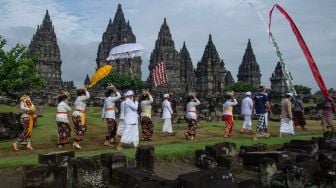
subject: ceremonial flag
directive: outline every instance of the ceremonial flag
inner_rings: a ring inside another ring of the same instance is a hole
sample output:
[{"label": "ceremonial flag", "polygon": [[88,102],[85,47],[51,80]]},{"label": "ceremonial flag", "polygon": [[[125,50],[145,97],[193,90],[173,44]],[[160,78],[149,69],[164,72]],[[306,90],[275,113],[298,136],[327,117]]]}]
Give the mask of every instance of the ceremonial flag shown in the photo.
[{"label": "ceremonial flag", "polygon": [[155,86],[156,87],[161,85],[167,82],[168,80],[166,69],[165,62],[163,61],[155,65],[151,72],[153,81]]},{"label": "ceremonial flag", "polygon": [[277,4],[275,4],[270,11],[269,14],[270,19],[269,24],[269,28],[268,30],[270,31],[272,15],[273,9],[276,8],[282,13],[290,24],[292,30],[295,35],[300,46],[306,58],[311,70],[314,77],[320,89],[323,94],[329,101],[333,101],[333,99],[329,93],[328,91],[321,75],[311,53],[302,36],[300,32],[292,19],[289,15],[282,7]]}]

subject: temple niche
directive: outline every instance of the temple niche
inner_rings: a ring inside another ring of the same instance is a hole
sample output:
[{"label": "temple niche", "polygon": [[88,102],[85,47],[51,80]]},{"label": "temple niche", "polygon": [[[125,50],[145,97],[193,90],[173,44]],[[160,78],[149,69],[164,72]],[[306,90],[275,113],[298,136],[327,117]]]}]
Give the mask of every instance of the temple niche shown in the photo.
[{"label": "temple niche", "polygon": [[253,51],[250,40],[249,38],[248,42],[247,47],[245,51],[241,65],[239,67],[238,76],[237,74],[238,80],[238,81],[248,83],[257,87],[259,87],[261,83],[261,75],[259,66],[256,60],[256,58],[253,52]]},{"label": "temple niche", "polygon": [[58,92],[58,91],[62,90],[66,90],[70,92],[74,97],[76,93],[76,89],[74,85],[73,81],[62,81],[61,74],[62,73],[61,68],[62,62],[59,47],[57,43],[57,38],[49,14],[47,10],[44,18],[42,24],[37,26],[37,30],[32,39],[28,49],[28,57],[38,57],[38,60],[36,66],[37,71],[41,74],[42,78],[46,81],[46,87],[39,91],[33,91],[32,96],[35,103],[51,104],[55,104]]},{"label": "temple niche", "polygon": [[227,71],[224,66],[224,61],[220,59],[219,55],[214,44],[212,40],[212,36],[209,34],[209,39],[204,51],[201,61],[197,63],[196,76],[197,76],[196,83],[197,87],[196,88],[197,93],[201,98],[209,100],[214,100],[224,94],[225,84],[225,79]]},{"label": "temple niche", "polygon": [[103,33],[102,40],[99,45],[96,59],[97,69],[107,64],[111,64],[113,68],[112,71],[130,74],[130,63],[132,66],[132,71],[134,76],[141,79],[141,67],[142,61],[141,57],[136,57],[129,60],[131,61],[129,64],[128,59],[122,59],[110,61],[109,62],[105,59],[108,57],[109,53],[112,48],[122,44],[129,43],[136,43],[136,38],[134,34],[130,25],[129,21],[126,22],[122,9],[121,4],[118,4],[118,7],[114,17],[113,21],[110,19],[105,32]]},{"label": "temple niche", "polygon": [[[169,27],[165,17],[163,23],[161,26],[160,30],[158,34],[158,38],[155,43],[155,47],[151,53],[149,67],[150,72],[158,62],[164,61],[166,66],[166,70],[168,78],[168,82],[161,85],[157,87],[153,84],[153,79],[151,74],[149,75],[148,82],[151,91],[153,95],[161,99],[164,93],[172,93],[174,98],[177,99],[183,96],[186,92],[184,86],[181,82],[181,71],[182,67],[187,67],[185,66],[181,66],[180,57],[176,49],[175,50],[175,45],[171,35]],[[184,60],[186,63],[188,62]]]},{"label": "temple niche", "polygon": [[281,64],[282,63],[278,62],[272,75],[270,79],[271,85],[271,91],[270,96],[271,94],[271,100],[275,102],[280,102],[281,100],[289,90],[286,84],[286,80],[284,75],[282,71]]}]

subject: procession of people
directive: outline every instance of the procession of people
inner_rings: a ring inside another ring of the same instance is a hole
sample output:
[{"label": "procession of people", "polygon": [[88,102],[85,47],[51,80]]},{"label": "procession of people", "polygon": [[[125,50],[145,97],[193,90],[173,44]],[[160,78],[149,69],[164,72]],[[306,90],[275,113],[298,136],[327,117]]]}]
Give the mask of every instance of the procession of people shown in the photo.
[{"label": "procession of people", "polygon": [[[154,100],[152,95],[148,90],[144,90],[139,99],[132,89],[122,94],[114,85],[110,84],[106,88],[101,117],[106,123],[107,129],[103,146],[112,146],[116,145],[116,150],[122,150],[125,145],[132,145],[136,148],[141,141],[153,141],[154,129],[154,124],[152,118],[152,107]],[[56,116],[56,123],[58,131],[58,139],[57,144],[60,149],[67,145],[71,145],[75,149],[82,149],[80,143],[83,139],[88,129],[86,118],[86,103],[90,98],[90,94],[87,88],[82,88],[77,91],[77,96],[74,103],[74,110],[71,115],[72,108],[69,106],[70,94],[65,91],[60,91],[57,99]],[[242,99],[240,111],[243,118],[242,128],[238,131],[242,134],[253,134],[252,118],[256,118],[257,122],[254,135],[252,140],[257,140],[261,137],[269,138],[270,134],[268,131],[268,115],[272,115],[269,98],[265,86],[260,86],[257,93],[253,94],[249,91],[245,92],[245,97]],[[295,127],[300,126],[304,131],[306,123],[304,117],[302,97],[300,96],[294,97],[292,93],[286,93],[281,102],[281,110],[279,128],[279,137],[285,135],[295,135]],[[20,145],[26,146],[27,150],[33,150],[31,139],[34,117],[35,108],[29,96],[25,95],[21,97],[20,110],[21,112],[20,123],[23,129],[16,142],[12,143],[13,150],[18,151]],[[195,93],[189,93],[186,99],[185,113],[186,127],[187,131],[183,134],[187,140],[195,140],[199,117],[199,111],[198,106],[202,104]],[[223,134],[224,139],[231,136],[235,127],[234,118],[234,108],[239,103],[235,97],[233,92],[227,92],[224,96],[225,101],[222,106]],[[160,136],[175,136],[172,121],[174,113],[171,102],[171,94],[166,93],[161,97],[163,98],[161,106],[162,112],[162,131]],[[335,111],[335,105],[324,99],[322,119],[323,131],[333,130],[332,115]],[[69,117],[72,119],[73,129],[70,124]]]}]

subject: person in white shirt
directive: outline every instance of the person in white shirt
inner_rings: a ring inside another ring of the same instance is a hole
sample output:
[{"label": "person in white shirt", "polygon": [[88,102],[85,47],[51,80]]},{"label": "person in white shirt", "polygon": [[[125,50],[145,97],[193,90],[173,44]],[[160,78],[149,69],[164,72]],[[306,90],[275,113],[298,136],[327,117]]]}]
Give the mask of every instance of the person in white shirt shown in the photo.
[{"label": "person in white shirt", "polygon": [[107,146],[112,146],[110,142],[114,143],[117,130],[117,124],[115,120],[116,107],[115,102],[119,100],[121,97],[120,93],[117,90],[115,86],[111,85],[110,84],[107,88],[108,90],[106,93],[106,97],[104,101],[104,104],[102,112],[102,118],[107,120],[107,133],[105,139],[104,145]]},{"label": "person in white shirt", "polygon": [[223,115],[225,122],[225,130],[224,137],[226,138],[230,136],[233,130],[234,125],[233,112],[233,106],[236,106],[238,103],[236,99],[235,99],[233,95],[231,95],[227,94],[225,97],[226,101],[223,105]]},{"label": "person in white shirt", "polygon": [[65,145],[70,143],[71,135],[71,129],[69,124],[68,113],[69,111],[70,113],[71,109],[68,104],[68,99],[70,98],[70,94],[69,93],[65,91],[61,91],[59,96],[58,99],[57,111],[56,118],[56,122],[58,129],[58,147],[61,148]]},{"label": "person in white shirt", "polygon": [[119,124],[117,130],[117,135],[121,138],[122,135],[125,129],[124,116],[124,112],[125,98],[125,96],[126,98],[125,93],[122,98],[122,100],[120,104],[119,122]]},{"label": "person in white shirt", "polygon": [[90,95],[86,88],[83,89],[79,89],[77,92],[77,97],[74,103],[75,109],[75,110],[72,114],[72,120],[74,124],[74,140],[73,147],[77,149],[81,149],[81,147],[79,144],[80,140],[81,142],[87,130],[85,111],[86,107],[86,103],[85,103],[90,97]]},{"label": "person in white shirt", "polygon": [[188,125],[188,129],[186,133],[185,134],[186,139],[191,140],[193,140],[196,135],[197,121],[197,115],[198,115],[196,107],[197,106],[201,104],[199,100],[197,99],[195,95],[189,95],[187,101],[188,101],[186,109],[187,111],[186,116]]},{"label": "person in white shirt", "polygon": [[126,97],[124,105],[124,117],[125,129],[123,133],[120,141],[117,147],[115,148],[118,150],[122,150],[122,145],[125,144],[133,144],[135,148],[136,147],[137,147],[139,143],[139,139],[138,118],[138,112],[137,114],[138,107],[138,103],[137,98],[134,98],[134,92],[130,90],[126,92],[125,97]]},{"label": "person in white shirt", "polygon": [[162,118],[164,122],[163,123],[162,134],[165,135],[174,135],[172,127],[172,123],[171,120],[173,112],[170,101],[169,94],[164,94],[164,99],[162,103],[162,109],[163,113],[162,114]]},{"label": "person in white shirt", "polygon": [[153,123],[151,119],[151,111],[152,107],[151,105],[153,102],[153,98],[149,92],[147,91],[145,91],[141,97],[141,103],[140,101],[141,109],[141,116],[140,120],[142,129],[142,135],[141,139],[145,141],[152,141],[152,139],[154,128]]},{"label": "person in white shirt", "polygon": [[249,90],[247,93],[246,91],[245,97],[242,101],[241,106],[241,114],[243,115],[244,119],[243,126],[240,131],[242,134],[246,132],[248,133],[252,133],[252,123],[251,119],[253,112],[253,101],[251,97],[251,93]]}]

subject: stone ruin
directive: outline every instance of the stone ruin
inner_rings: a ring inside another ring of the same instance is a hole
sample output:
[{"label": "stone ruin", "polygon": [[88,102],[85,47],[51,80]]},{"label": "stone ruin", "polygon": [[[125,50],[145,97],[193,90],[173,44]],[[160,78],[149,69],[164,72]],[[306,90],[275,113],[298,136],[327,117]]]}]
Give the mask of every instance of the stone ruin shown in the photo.
[{"label": "stone ruin", "polygon": [[[336,186],[336,133],[326,132],[323,137],[314,137],[310,140],[293,140],[280,146],[270,146],[260,143],[250,146],[241,146],[238,152],[235,143],[225,142],[207,146],[203,149],[195,150],[195,164],[201,171],[192,172],[178,175],[175,180],[169,180],[159,176],[154,171],[154,164],[155,160],[154,151],[154,147],[150,145],[139,146],[136,151],[135,158],[135,163],[132,165],[123,153],[107,153],[90,157],[75,157],[74,151],[63,151],[44,154],[39,154],[38,159],[38,164],[35,166],[27,166],[23,168],[23,187],[96,187],[155,188],[201,188],[205,187],[212,188],[227,187],[231,188],[246,187],[316,187],[331,188]],[[246,177],[240,178],[244,173]]]},{"label": "stone ruin", "polygon": [[18,122],[19,116],[19,114],[18,114],[10,112],[8,113],[0,113],[0,140],[16,138],[19,134],[21,130],[21,128]]}]

